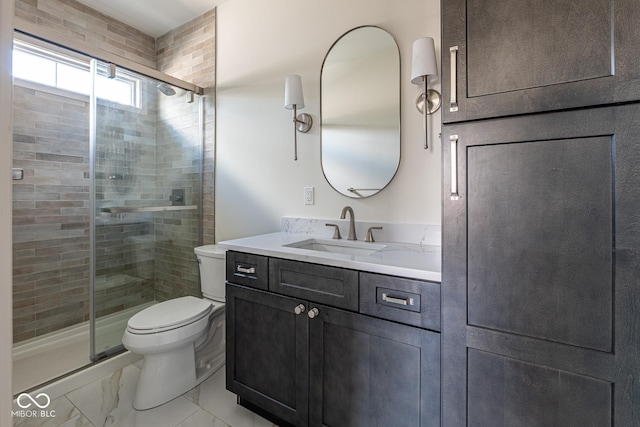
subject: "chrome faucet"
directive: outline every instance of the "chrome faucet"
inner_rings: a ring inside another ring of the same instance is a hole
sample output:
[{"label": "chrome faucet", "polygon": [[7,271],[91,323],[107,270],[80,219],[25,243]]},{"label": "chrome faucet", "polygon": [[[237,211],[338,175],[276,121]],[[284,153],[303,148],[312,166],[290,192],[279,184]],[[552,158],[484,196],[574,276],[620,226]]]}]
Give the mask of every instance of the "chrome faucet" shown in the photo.
[{"label": "chrome faucet", "polygon": [[356,236],[355,227],[355,221],[353,209],[349,206],[345,206],[342,210],[340,217],[340,219],[345,219],[347,211],[349,213],[350,219],[349,232],[348,236],[348,240],[357,240]]}]

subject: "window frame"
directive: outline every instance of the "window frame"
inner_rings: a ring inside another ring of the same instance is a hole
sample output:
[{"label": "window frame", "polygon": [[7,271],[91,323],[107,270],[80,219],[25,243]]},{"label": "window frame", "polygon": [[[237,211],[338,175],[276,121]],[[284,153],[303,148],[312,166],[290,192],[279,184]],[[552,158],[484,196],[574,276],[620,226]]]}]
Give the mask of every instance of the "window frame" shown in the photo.
[{"label": "window frame", "polygon": [[[90,86],[85,92],[81,88],[74,90],[67,87],[61,87],[61,80],[59,76],[61,71],[59,65],[62,65],[85,71],[90,79],[90,64],[91,58],[81,54],[61,48],[33,38],[16,34],[13,41],[13,52],[18,51],[25,54],[41,58],[53,62],[55,71],[54,80],[56,86],[26,78],[15,73],[15,60],[12,72],[14,84],[59,95],[83,100],[90,96],[91,92]],[[124,103],[119,100],[96,96],[100,99],[128,107],[141,108],[142,78],[135,76],[130,71],[118,69],[114,80],[129,86],[129,101]],[[104,62],[98,61],[98,69],[97,78],[108,79],[106,72],[107,68]]]}]

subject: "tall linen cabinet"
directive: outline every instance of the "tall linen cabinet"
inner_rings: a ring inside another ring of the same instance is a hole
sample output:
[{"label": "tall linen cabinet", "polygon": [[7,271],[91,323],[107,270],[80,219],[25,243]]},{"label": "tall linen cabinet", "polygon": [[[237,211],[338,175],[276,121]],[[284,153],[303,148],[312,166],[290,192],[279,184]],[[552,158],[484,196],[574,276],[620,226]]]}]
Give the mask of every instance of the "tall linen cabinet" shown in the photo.
[{"label": "tall linen cabinet", "polygon": [[448,0],[442,2],[443,175],[442,380],[442,426],[640,426],[640,2],[632,0]]}]

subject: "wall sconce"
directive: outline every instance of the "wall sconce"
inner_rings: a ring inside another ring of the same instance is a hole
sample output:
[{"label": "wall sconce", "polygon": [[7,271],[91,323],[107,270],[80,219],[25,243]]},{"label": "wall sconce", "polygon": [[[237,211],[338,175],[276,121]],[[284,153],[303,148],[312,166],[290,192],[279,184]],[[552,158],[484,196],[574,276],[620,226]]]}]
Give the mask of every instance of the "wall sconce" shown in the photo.
[{"label": "wall sconce", "polygon": [[425,141],[424,148],[428,150],[428,138],[427,115],[433,114],[439,109],[441,102],[441,98],[440,93],[435,90],[428,89],[428,81],[431,76],[438,76],[434,42],[433,38],[425,37],[414,41],[413,46],[411,82],[417,85],[422,84],[424,89],[416,101],[416,106],[418,110],[423,116],[424,123]]},{"label": "wall sconce", "polygon": [[311,115],[304,113],[297,116],[297,109],[303,109],[305,105],[303,95],[301,79],[300,75],[287,75],[285,81],[285,98],[284,107],[289,110],[293,110],[294,136],[294,160],[297,160],[297,131],[304,133],[308,132],[311,129],[313,121]]}]

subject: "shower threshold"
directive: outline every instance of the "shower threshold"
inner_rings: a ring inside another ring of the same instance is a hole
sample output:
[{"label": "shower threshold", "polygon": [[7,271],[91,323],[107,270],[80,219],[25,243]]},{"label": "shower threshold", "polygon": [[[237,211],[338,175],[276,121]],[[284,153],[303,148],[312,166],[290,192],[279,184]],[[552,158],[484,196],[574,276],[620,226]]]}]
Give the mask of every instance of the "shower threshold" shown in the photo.
[{"label": "shower threshold", "polygon": [[[89,321],[15,344],[13,348],[13,395],[35,387],[78,369],[91,364],[90,353],[90,324]],[[100,343],[106,346],[115,346],[121,343],[122,334],[131,315],[155,303],[148,303],[97,319],[96,331],[100,336]],[[105,349],[97,349],[98,353]]]}]

